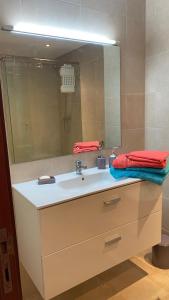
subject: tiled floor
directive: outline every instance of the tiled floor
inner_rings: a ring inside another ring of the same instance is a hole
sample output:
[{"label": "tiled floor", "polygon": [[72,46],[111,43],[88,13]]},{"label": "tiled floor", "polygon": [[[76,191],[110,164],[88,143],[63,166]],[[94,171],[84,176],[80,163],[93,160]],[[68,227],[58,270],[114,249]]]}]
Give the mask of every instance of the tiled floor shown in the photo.
[{"label": "tiled floor", "polygon": [[[153,267],[151,263],[151,258],[149,254],[145,255],[141,255],[137,257],[133,257],[130,261],[127,261],[96,277],[78,286],[59,296],[54,298],[53,300],[169,300],[169,270],[163,270]],[[25,295],[24,300],[43,300],[33,287],[28,290],[28,285],[26,285],[24,279],[23,291]],[[24,278],[27,280],[29,278]]]}]

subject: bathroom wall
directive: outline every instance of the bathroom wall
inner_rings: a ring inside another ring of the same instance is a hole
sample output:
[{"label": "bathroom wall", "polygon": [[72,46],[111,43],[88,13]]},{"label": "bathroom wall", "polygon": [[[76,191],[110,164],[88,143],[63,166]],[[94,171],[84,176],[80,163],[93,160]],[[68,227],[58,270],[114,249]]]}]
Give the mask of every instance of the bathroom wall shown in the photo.
[{"label": "bathroom wall", "polygon": [[[122,123],[122,148],[118,151],[124,151],[140,149],[144,149],[144,120],[145,66],[145,0],[75,0],[41,1],[40,4],[36,1],[32,0],[29,1],[23,0],[20,8],[20,0],[14,0],[9,7],[9,1],[4,1],[3,8],[6,12],[6,17],[0,13],[0,20],[6,23],[11,23],[11,20],[17,21],[20,13],[20,18],[26,21],[38,23],[45,23],[58,26],[71,28],[104,34],[110,38],[115,39],[120,41],[121,49],[121,101]],[[96,153],[92,153],[74,157],[71,156],[15,165],[11,166],[12,181],[21,181],[35,178],[44,173],[58,173],[73,170],[74,160],[78,157],[84,159],[88,166],[92,166],[95,162]]]},{"label": "bathroom wall", "polygon": [[[146,7],[146,124],[146,148],[153,149],[165,150],[169,151],[169,0],[147,0]],[[169,232],[169,178],[168,178],[164,184],[163,219],[163,228]]]}]

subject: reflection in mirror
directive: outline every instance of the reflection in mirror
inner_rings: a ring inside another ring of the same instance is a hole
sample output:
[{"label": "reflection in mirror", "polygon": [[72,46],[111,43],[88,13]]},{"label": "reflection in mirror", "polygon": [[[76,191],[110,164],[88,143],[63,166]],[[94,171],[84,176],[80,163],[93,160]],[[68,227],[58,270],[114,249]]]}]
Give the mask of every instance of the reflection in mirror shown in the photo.
[{"label": "reflection in mirror", "polygon": [[33,50],[28,57],[14,55],[10,56],[4,56],[1,60],[1,74],[3,86],[3,94],[8,143],[11,161],[13,163],[17,163],[70,154],[73,153],[73,148],[76,142],[97,141],[104,141],[105,148],[111,148],[115,146],[119,146],[121,141],[120,124],[120,47],[109,45],[84,44],[75,42],[58,40],[53,47],[55,51],[55,59],[41,59],[33,58]]}]

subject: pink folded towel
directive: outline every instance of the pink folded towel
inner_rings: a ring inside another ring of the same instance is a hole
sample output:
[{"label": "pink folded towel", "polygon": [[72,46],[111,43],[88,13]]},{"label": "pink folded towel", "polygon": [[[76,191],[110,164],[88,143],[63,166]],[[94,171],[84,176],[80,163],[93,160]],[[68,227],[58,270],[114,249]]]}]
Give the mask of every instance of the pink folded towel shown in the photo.
[{"label": "pink folded towel", "polygon": [[75,154],[84,152],[97,151],[99,150],[100,146],[100,142],[98,141],[90,141],[86,142],[78,142],[74,144],[73,149],[73,153]]},{"label": "pink folded towel", "polygon": [[166,166],[166,161],[169,155],[169,152],[163,151],[150,151],[147,150],[143,151],[134,151],[126,154],[122,154],[117,157],[113,162],[114,169],[115,168],[121,168],[123,169],[133,167],[142,167],[161,168],[165,168]]}]

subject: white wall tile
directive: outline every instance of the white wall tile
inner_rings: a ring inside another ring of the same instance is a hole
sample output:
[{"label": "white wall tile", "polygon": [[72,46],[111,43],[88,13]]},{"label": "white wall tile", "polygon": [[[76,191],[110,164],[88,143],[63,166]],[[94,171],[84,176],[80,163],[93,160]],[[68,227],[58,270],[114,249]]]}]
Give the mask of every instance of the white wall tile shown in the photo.
[{"label": "white wall tile", "polygon": [[169,112],[169,97],[168,99],[169,93],[169,89],[168,87],[168,92],[166,88],[166,90],[161,89],[161,92],[151,93],[146,95],[146,126],[154,128],[169,128],[169,119],[166,114],[166,112]]},{"label": "white wall tile", "polygon": [[65,27],[72,28],[79,26],[80,22],[80,14],[81,10],[79,5],[72,4],[71,2],[57,1],[49,0],[51,1],[44,1],[44,0],[39,3],[39,0],[28,0],[30,1],[23,0],[22,11],[23,21],[41,24],[51,26]]},{"label": "white wall tile", "polygon": [[123,0],[106,0],[102,1],[94,0],[81,0],[81,3],[83,7],[88,7],[88,8],[97,10],[101,12],[105,12],[109,14],[110,15],[125,15],[125,1]]},{"label": "white wall tile", "polygon": [[169,151],[169,129],[167,128],[160,128],[148,127],[146,128],[145,145],[146,149],[151,149],[163,151]]},{"label": "white wall tile", "polygon": [[[146,136],[145,140],[146,144],[146,148],[153,149],[165,150],[169,151],[169,29],[168,31],[169,23],[169,0],[147,0],[146,3],[146,106],[145,104],[146,110]],[[163,225],[168,231],[169,229],[169,179],[167,179],[164,185]]]},{"label": "white wall tile", "polygon": [[168,218],[169,212],[169,198],[164,198],[163,201],[163,216],[162,225],[165,230],[167,230],[168,233],[169,230],[169,216]]},{"label": "white wall tile", "polygon": [[7,24],[12,25],[20,19],[22,14],[21,5],[21,0],[14,0],[10,1],[2,0],[0,2],[0,24]]}]

